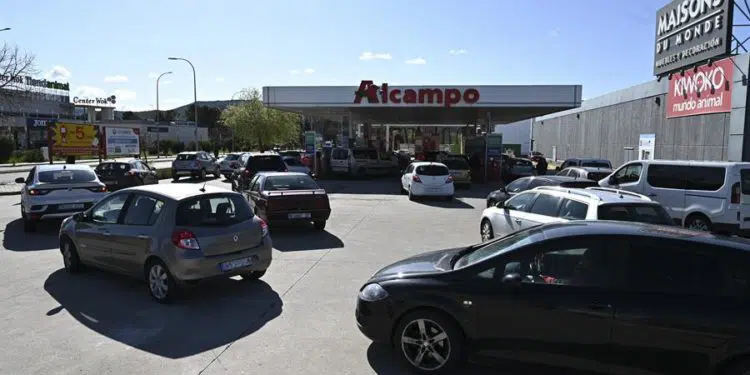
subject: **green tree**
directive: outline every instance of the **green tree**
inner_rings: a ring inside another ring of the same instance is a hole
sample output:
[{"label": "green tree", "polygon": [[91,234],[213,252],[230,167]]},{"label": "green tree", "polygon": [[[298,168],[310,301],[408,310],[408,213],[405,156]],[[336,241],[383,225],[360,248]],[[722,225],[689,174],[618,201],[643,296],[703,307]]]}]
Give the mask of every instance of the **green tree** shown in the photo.
[{"label": "green tree", "polygon": [[131,111],[125,111],[122,116],[123,120],[138,120],[140,119],[138,115]]},{"label": "green tree", "polygon": [[262,151],[270,149],[274,144],[295,144],[299,142],[300,120],[299,115],[265,107],[262,101],[260,93],[257,89],[248,89],[243,92],[240,103],[228,107],[222,114],[222,119],[226,125],[231,128],[237,141],[241,144],[252,144]]},{"label": "green tree", "polygon": [[[199,125],[210,128],[214,127],[221,118],[221,112],[222,112],[219,108],[204,106],[198,106]],[[188,121],[195,121],[195,114],[194,103],[192,103],[187,106],[186,113]]]}]

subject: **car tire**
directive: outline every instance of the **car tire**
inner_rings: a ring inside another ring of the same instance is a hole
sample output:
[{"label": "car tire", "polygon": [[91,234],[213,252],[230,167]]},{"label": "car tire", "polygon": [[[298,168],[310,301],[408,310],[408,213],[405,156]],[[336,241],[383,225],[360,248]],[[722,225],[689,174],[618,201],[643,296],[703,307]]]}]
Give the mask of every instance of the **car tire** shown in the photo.
[{"label": "car tire", "polygon": [[444,200],[448,201],[452,201],[454,199],[454,195],[450,195],[444,198],[446,199]]},{"label": "car tire", "polygon": [[414,372],[425,374],[439,374],[454,373],[463,360],[463,352],[464,334],[454,320],[445,314],[431,310],[418,310],[410,313],[401,318],[394,333],[393,344],[403,364]]},{"label": "car tire", "polygon": [[178,286],[167,267],[161,260],[153,259],[146,264],[145,271],[145,277],[150,295],[159,303],[168,303],[174,300],[176,295],[178,294]]},{"label": "car tire", "polygon": [[216,179],[222,178],[221,177],[221,172],[218,170],[216,170],[213,174]]},{"label": "car tire", "polygon": [[172,178],[173,182],[175,182],[179,181],[180,177],[176,175],[173,175]]},{"label": "car tire", "polygon": [[480,235],[483,243],[484,242],[488,241],[494,238],[494,232],[491,223],[488,219],[484,219],[481,223],[480,228]]},{"label": "car tire", "polygon": [[409,188],[408,192],[407,190],[408,195],[408,199],[411,201],[415,201],[416,200],[416,196],[412,193],[411,189]]},{"label": "car tire", "polygon": [[246,272],[241,274],[242,279],[245,281],[254,281],[259,279],[263,277],[267,271],[266,269],[263,270]]},{"label": "car tire", "polygon": [[63,258],[64,267],[65,271],[72,274],[79,273],[84,269],[84,266],[80,259],[77,249],[71,239],[66,237],[61,238],[60,248],[61,254]]},{"label": "car tire", "polygon": [[30,233],[32,232],[36,232],[37,226],[37,221],[25,218],[21,220],[23,220],[23,228],[24,232]]},{"label": "car tire", "polygon": [[205,180],[206,178],[206,171],[205,169],[201,169],[199,173],[199,179],[201,180]]},{"label": "car tire", "polygon": [[320,220],[318,221],[314,221],[313,224],[315,229],[321,231],[325,230],[326,224],[326,220]]},{"label": "car tire", "polygon": [[689,216],[685,222],[685,227],[689,229],[700,231],[709,232],[712,230],[712,223],[708,218],[701,214],[694,214]]}]

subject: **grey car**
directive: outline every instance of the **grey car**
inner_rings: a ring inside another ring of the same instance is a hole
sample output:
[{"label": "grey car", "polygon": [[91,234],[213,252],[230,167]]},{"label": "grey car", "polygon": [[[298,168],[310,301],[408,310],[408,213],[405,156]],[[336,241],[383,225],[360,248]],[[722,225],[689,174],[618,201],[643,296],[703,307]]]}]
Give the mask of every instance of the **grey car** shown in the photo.
[{"label": "grey car", "polygon": [[61,219],[75,214],[89,208],[96,202],[107,194],[107,189],[90,166],[78,164],[42,165],[33,167],[26,178],[20,177],[14,181],[25,185],[21,193],[21,215],[23,220],[25,232],[35,232],[37,222],[42,220]]},{"label": "grey car", "polygon": [[205,151],[194,151],[190,152],[182,152],[178,154],[172,164],[172,175],[173,181],[178,181],[181,177],[188,176],[194,178],[205,179],[208,174],[212,174],[217,178],[221,177],[220,167],[215,158]]},{"label": "grey car", "polygon": [[272,244],[267,224],[253,213],[249,204],[241,194],[217,187],[188,184],[162,184],[133,187],[112,193],[89,209],[63,221],[59,236],[60,246],[66,271],[76,273],[90,266],[146,280],[152,297],[159,302],[169,302],[183,286],[205,279],[240,275],[243,279],[252,280],[262,277],[272,262]]}]

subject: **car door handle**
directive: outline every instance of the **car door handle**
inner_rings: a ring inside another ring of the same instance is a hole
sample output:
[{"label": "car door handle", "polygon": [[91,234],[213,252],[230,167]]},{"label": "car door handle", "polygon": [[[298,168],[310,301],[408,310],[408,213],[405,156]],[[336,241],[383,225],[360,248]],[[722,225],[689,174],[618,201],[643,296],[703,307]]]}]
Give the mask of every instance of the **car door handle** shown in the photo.
[{"label": "car door handle", "polygon": [[515,222],[519,224],[522,224],[522,220],[518,219],[515,219]]},{"label": "car door handle", "polygon": [[137,238],[140,239],[149,239],[150,237],[146,235],[137,235]]}]

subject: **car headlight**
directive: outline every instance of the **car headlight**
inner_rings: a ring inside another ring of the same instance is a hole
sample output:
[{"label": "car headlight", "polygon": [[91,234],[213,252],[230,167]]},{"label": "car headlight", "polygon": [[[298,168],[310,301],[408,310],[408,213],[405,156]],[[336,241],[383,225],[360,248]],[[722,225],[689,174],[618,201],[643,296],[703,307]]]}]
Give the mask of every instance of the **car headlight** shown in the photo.
[{"label": "car headlight", "polygon": [[388,292],[381,286],[378,284],[374,283],[366,285],[361,291],[360,294],[360,298],[363,300],[372,302],[373,301],[377,301],[385,299],[389,296]]}]

